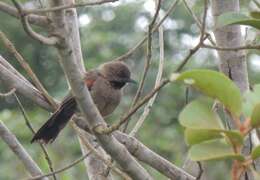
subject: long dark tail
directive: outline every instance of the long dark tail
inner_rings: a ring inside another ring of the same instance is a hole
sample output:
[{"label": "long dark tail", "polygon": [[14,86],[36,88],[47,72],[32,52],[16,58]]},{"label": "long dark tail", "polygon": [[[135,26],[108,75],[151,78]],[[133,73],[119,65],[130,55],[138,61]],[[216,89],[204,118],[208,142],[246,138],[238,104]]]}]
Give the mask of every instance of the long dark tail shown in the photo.
[{"label": "long dark tail", "polygon": [[31,142],[32,143],[36,141],[42,141],[47,144],[47,143],[52,142],[55,140],[61,130],[63,129],[70,119],[75,112],[77,107],[76,101],[74,97],[70,96],[71,97],[67,97],[61,104],[57,111],[53,113],[51,117],[48,120],[37,132],[32,139]]}]

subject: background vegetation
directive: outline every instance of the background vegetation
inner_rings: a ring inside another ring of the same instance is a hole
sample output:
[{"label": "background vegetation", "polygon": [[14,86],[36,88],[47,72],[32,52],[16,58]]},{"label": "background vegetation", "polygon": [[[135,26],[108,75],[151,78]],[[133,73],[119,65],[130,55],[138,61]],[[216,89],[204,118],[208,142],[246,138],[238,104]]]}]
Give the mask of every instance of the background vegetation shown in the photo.
[{"label": "background vegetation", "polygon": [[[125,0],[116,3],[92,7],[78,8],[82,48],[87,69],[96,67],[101,63],[111,60],[121,55],[136,44],[144,35],[153,11],[152,0],[137,1]],[[185,104],[186,100],[186,88],[177,84],[165,87],[159,94],[150,114],[143,127],[138,134],[140,141],[178,166],[182,166],[185,160],[187,149],[183,135],[183,129],[178,122],[178,114]],[[0,28],[15,45],[19,52],[24,56],[52,96],[60,100],[66,95],[68,88],[66,80],[57,60],[57,53],[52,49],[37,42],[26,35],[19,21],[5,14],[0,12]],[[164,77],[174,70],[190,49],[199,41],[199,30],[181,2],[164,23],[165,37],[165,68]],[[0,98],[0,118],[18,138],[46,173],[49,169],[39,146],[30,142],[32,135],[25,123],[16,101],[13,97]],[[55,168],[62,167],[82,155],[75,134],[68,125],[54,143],[47,146]],[[9,180],[25,176],[23,167],[4,143],[0,140],[0,179]],[[217,69],[216,64],[218,59],[214,50],[202,49],[192,58],[184,69],[197,68],[206,68]],[[37,129],[46,121],[50,114],[32,104],[27,99],[22,99],[23,104],[35,129]],[[260,61],[259,52],[253,50],[248,53],[248,65],[251,84],[260,83]],[[137,51],[127,62],[132,70],[132,77],[138,81],[141,77],[145,55],[145,46]],[[112,122],[118,119],[122,113],[127,110],[138,86],[129,85],[124,89],[125,96],[119,108],[108,118],[107,122]],[[209,179],[226,179],[230,166],[229,162],[223,163],[210,162],[206,173]],[[153,46],[152,66],[148,73],[148,79],[145,84],[145,93],[153,87],[159,58],[157,41]],[[62,179],[86,179],[85,166],[82,163],[58,175]],[[12,55],[8,53],[0,41],[0,53],[23,74],[25,74]],[[194,11],[200,18],[203,10],[203,0],[192,1]],[[255,38],[255,32],[251,29],[243,28],[245,39]],[[248,11],[252,6],[251,1],[245,0],[242,3],[242,11]],[[165,0],[162,5],[166,11],[172,0]],[[132,118],[130,128],[138,118],[141,111]],[[189,99],[199,95],[195,92],[190,91]],[[164,179],[161,175],[151,171],[157,179]],[[209,29],[212,29],[211,16],[208,15]],[[1,92],[5,91],[4,87],[0,85]],[[155,33],[154,42],[158,38]],[[218,173],[220,168],[223,174]]]}]

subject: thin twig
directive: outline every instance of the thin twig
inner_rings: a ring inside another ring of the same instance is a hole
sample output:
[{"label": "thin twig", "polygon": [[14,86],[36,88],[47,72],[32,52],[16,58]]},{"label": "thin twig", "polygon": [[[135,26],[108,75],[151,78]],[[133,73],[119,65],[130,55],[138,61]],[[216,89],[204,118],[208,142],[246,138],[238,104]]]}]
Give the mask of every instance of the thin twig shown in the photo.
[{"label": "thin twig", "polygon": [[0,93],[0,97],[4,97],[11,96],[16,90],[17,89],[13,88],[11,90],[5,93]]},{"label": "thin twig", "polygon": [[[155,13],[151,22],[148,27],[148,33],[147,46],[145,62],[144,68],[140,83],[135,96],[130,107],[130,110],[136,104],[140,97],[143,91],[144,84],[146,79],[149,68],[151,63],[152,51],[152,30],[156,21],[157,17],[158,17],[161,5],[161,0],[159,0],[158,4],[157,4]],[[127,128],[129,121],[127,121],[123,130],[123,132],[125,132]]]},{"label": "thin twig", "polygon": [[119,169],[113,165],[110,159],[107,159],[100,154],[99,153],[90,143],[89,141],[88,143],[87,137],[86,139],[80,131],[78,126],[77,128],[74,122],[73,125],[78,132],[79,136],[81,139],[84,146],[98,158],[102,161],[110,168],[116,173],[121,176],[124,180],[131,180],[131,179],[127,174],[123,172]]},{"label": "thin twig", "polygon": [[27,73],[32,80],[38,90],[40,90],[45,98],[46,98],[47,102],[51,104],[54,108],[57,108],[57,104],[56,103],[53,99],[48,93],[39,80],[29,65],[22,56],[16,49],[14,45],[12,43],[0,29],[0,37],[2,40],[5,46],[9,51],[9,52],[13,54],[17,60]]},{"label": "thin twig", "polygon": [[260,7],[260,2],[259,4],[258,0],[253,0],[253,1],[256,5],[259,9]]},{"label": "thin twig", "polygon": [[[35,162],[30,155],[24,148],[17,139],[15,135],[11,132],[10,131],[0,119],[0,137],[8,146],[20,160],[23,164],[28,172],[33,176],[43,175],[41,174],[43,174],[41,170]],[[45,180],[48,180],[48,178],[44,177],[39,179]]]},{"label": "thin twig", "polygon": [[[21,111],[24,118],[25,122],[27,126],[30,130],[33,133],[31,134],[35,134],[35,131],[32,126],[30,122],[27,114],[21,102],[15,92],[14,95],[14,96],[18,104],[20,111]],[[48,152],[46,148],[43,144],[40,143],[41,148],[44,154],[46,160],[48,164],[49,168],[51,172],[54,172],[53,165],[52,167],[52,162],[49,156]],[[56,180],[58,179],[56,177],[54,173],[53,175],[53,179]]]},{"label": "thin twig", "polygon": [[92,129],[98,133],[103,134],[107,134],[113,132],[115,130],[116,130],[130,118],[138,109],[151,99],[154,95],[155,94],[163,87],[171,81],[168,79],[163,79],[161,83],[142,99],[130,110],[129,111],[129,112],[120,119],[120,121],[114,124],[107,128],[102,127],[104,126],[99,126],[99,125]]},{"label": "thin twig", "polygon": [[43,13],[56,11],[72,8],[83,7],[90,6],[99,5],[107,3],[119,1],[117,0],[98,0],[100,1],[90,2],[84,2],[72,4],[68,4],[60,6],[48,8],[42,9],[32,9],[24,10],[24,12],[26,15],[35,13],[35,14],[39,13]]},{"label": "thin twig", "polygon": [[[123,116],[119,122],[110,126],[111,127],[106,128],[99,126],[93,129],[98,133],[105,133],[105,134],[113,132],[115,130],[116,130],[130,118],[140,107],[144,104],[158,91],[165,85],[170,82],[169,79],[164,79],[158,87],[154,89],[147,95],[141,100],[131,109],[129,111],[127,114],[128,115]],[[179,72],[187,63],[191,57],[193,55],[200,49],[203,42],[204,41],[207,39],[209,35],[207,34],[205,34],[205,35],[202,42],[199,42],[194,48],[190,49],[190,50],[188,54],[184,59],[180,65],[178,66],[174,72]]]},{"label": "thin twig", "polygon": [[[115,61],[119,60],[117,61],[123,61],[130,57],[136,50],[140,48],[148,38],[148,33],[144,38],[137,43],[134,47],[129,50],[124,54],[114,59]],[[176,7],[180,1],[181,0],[177,0],[171,4],[169,9],[168,9],[163,17],[158,24],[156,24],[152,30],[152,33],[154,33],[162,24],[172,11],[175,10]]]},{"label": "thin twig", "polygon": [[48,177],[54,175],[52,174],[57,174],[67,170],[73,167],[82,161],[89,155],[92,153],[90,152],[84,155],[80,158],[74,161],[70,164],[66,166],[51,173],[46,174],[39,176],[35,176],[31,178],[23,179],[26,180],[36,180],[44,177]]},{"label": "thin twig", "polygon": [[[193,54],[194,55],[201,47],[203,42],[199,42],[195,47],[189,50],[189,52],[182,62],[176,69],[174,72],[178,72],[182,70],[182,69],[187,63]],[[209,35],[207,34],[204,35],[206,36],[202,39],[205,40],[207,39]]]},{"label": "thin twig", "polygon": [[204,0],[204,9],[202,22],[201,33],[200,38],[200,42],[201,44],[204,40],[204,36],[206,27],[206,22],[208,7],[208,0]]},{"label": "thin twig", "polygon": [[258,50],[260,49],[260,45],[248,45],[237,47],[231,47],[233,48],[226,47],[214,46],[208,45],[203,43],[201,46],[203,48],[213,49],[221,51],[237,51],[247,49],[258,49]]},{"label": "thin twig", "polygon": [[28,22],[28,16],[25,15],[22,6],[16,0],[12,0],[13,3],[17,9],[19,13],[21,18],[21,22],[25,31],[29,36],[38,41],[42,43],[42,44],[51,45],[55,45],[57,44],[59,40],[58,38],[53,36],[51,37],[46,37],[42,35],[35,32],[32,28]]},{"label": "thin twig", "polygon": [[[49,26],[51,22],[50,19],[46,16],[37,15],[31,14],[32,15],[28,15],[28,19],[30,23],[44,28],[50,27]],[[0,1],[0,11],[5,13],[13,17],[18,18],[20,17],[19,13],[16,8],[4,2]]]},{"label": "thin twig", "polygon": [[[159,40],[160,56],[159,60],[158,71],[156,77],[155,83],[155,87],[158,86],[161,81],[162,76],[163,72],[164,62],[164,37],[163,26],[160,26],[158,30],[159,32]],[[131,136],[135,136],[138,131],[141,127],[149,113],[155,100],[158,93],[156,93],[149,101],[145,107],[143,113],[139,119],[138,120],[135,126],[131,132],[130,133]],[[160,1],[156,1],[156,3],[160,3]]]},{"label": "thin twig", "polygon": [[148,27],[148,31],[147,48],[146,59],[144,68],[142,77],[140,83],[140,84],[137,91],[133,101],[132,104],[131,108],[136,104],[140,97],[143,90],[144,83],[151,63],[152,49],[152,30],[157,18],[158,17],[161,4],[161,0],[159,0],[159,2],[156,9],[155,15],[154,15],[152,20]]},{"label": "thin twig", "polygon": [[198,161],[197,164],[198,164],[199,170],[198,174],[196,178],[196,180],[200,180],[202,176],[204,171],[202,166],[201,162]]},{"label": "thin twig", "polygon": [[[202,24],[200,20],[192,10],[190,6],[188,4],[186,0],[184,0],[182,1],[189,14],[192,16],[196,24],[199,28],[202,32]],[[216,44],[211,36],[208,32],[206,32],[204,33],[209,35],[208,38],[212,45],[216,45]]]}]

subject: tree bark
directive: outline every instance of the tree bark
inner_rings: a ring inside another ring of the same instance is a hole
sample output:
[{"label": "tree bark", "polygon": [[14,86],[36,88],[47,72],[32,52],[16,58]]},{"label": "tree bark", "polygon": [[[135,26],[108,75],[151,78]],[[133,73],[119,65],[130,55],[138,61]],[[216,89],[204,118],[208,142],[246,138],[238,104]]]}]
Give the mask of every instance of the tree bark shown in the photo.
[{"label": "tree bark", "polygon": [[[216,41],[217,46],[228,48],[243,46],[243,38],[241,33],[241,29],[239,25],[233,25],[221,27],[218,27],[217,20],[218,16],[224,13],[229,12],[240,12],[240,7],[239,0],[230,0],[226,1],[222,0],[212,0],[212,12],[214,20],[215,26],[214,34]],[[233,80],[240,90],[242,94],[243,93],[249,90],[248,76],[246,58],[244,49],[237,51],[218,51],[219,58],[220,60],[219,65],[219,69],[232,80]],[[250,145],[249,138],[246,139],[243,151],[244,154],[249,154],[251,150],[250,149]],[[249,180],[253,180],[254,179],[251,173],[249,171],[247,174]],[[240,179],[246,179],[246,173]],[[230,121],[231,127],[235,126]]]}]

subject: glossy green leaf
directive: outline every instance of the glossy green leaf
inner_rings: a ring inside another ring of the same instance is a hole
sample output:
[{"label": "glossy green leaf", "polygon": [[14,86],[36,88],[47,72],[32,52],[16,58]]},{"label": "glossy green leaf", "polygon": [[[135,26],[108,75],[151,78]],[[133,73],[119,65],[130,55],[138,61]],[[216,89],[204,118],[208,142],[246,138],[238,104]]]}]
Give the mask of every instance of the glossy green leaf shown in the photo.
[{"label": "glossy green leaf", "polygon": [[226,136],[231,144],[236,145],[242,145],[243,143],[243,139],[244,141],[243,137],[239,131],[235,130],[226,130],[222,132],[226,135]]},{"label": "glossy green leaf", "polygon": [[252,127],[256,127],[254,128],[259,127],[260,127],[260,103],[258,104],[256,104],[251,115],[251,123]]},{"label": "glossy green leaf", "polygon": [[220,138],[222,138],[222,134],[221,136],[220,132],[209,130],[202,129],[198,130],[196,129],[192,129],[186,128],[185,131],[184,136],[185,134],[185,139],[187,144],[190,145],[198,144],[204,141]]},{"label": "glossy green leaf", "polygon": [[254,147],[251,153],[251,156],[253,160],[254,160],[260,157],[260,145],[259,145],[255,147]]},{"label": "glossy green leaf", "polygon": [[260,19],[260,12],[258,11],[252,11],[251,13],[250,11],[250,16],[256,19]]},{"label": "glossy green leaf", "polygon": [[246,92],[244,95],[243,112],[246,117],[251,117],[251,116],[256,105],[260,103],[260,84],[256,84],[258,85],[254,85],[253,90],[251,91]]},{"label": "glossy green leaf", "polygon": [[189,151],[189,158],[194,161],[216,160],[219,159],[230,159],[244,160],[244,157],[240,154],[235,154],[230,144],[226,143],[225,140],[221,139],[216,139],[218,140],[212,140],[208,141],[198,144],[192,146]]},{"label": "glossy green leaf", "polygon": [[191,70],[180,74],[177,80],[186,82],[184,81],[188,79],[194,80],[192,86],[199,90],[203,93],[210,97],[218,99],[219,101],[225,105],[225,106],[233,115],[240,116],[242,109],[242,98],[238,87],[227,77],[223,74],[219,72],[210,70]]},{"label": "glossy green leaf", "polygon": [[186,128],[184,133],[186,142],[189,145],[199,144],[199,143],[210,140],[215,139],[217,139],[225,137],[228,142],[234,145],[242,145],[243,143],[243,137],[240,133],[239,131],[229,130],[223,130],[201,129],[194,129]]},{"label": "glossy green leaf", "polygon": [[218,115],[214,112],[211,109],[213,104],[213,100],[204,98],[206,99],[204,99],[194,100],[186,106],[185,107],[180,114],[179,117],[180,124],[185,127],[193,129],[223,129],[222,126],[221,122]]},{"label": "glossy green leaf", "polygon": [[260,29],[260,20],[258,19],[252,18],[240,13],[230,12],[226,13],[225,13],[219,16],[217,20],[217,27],[220,27],[228,25],[236,25],[234,24],[241,25],[247,25],[255,28]]}]

